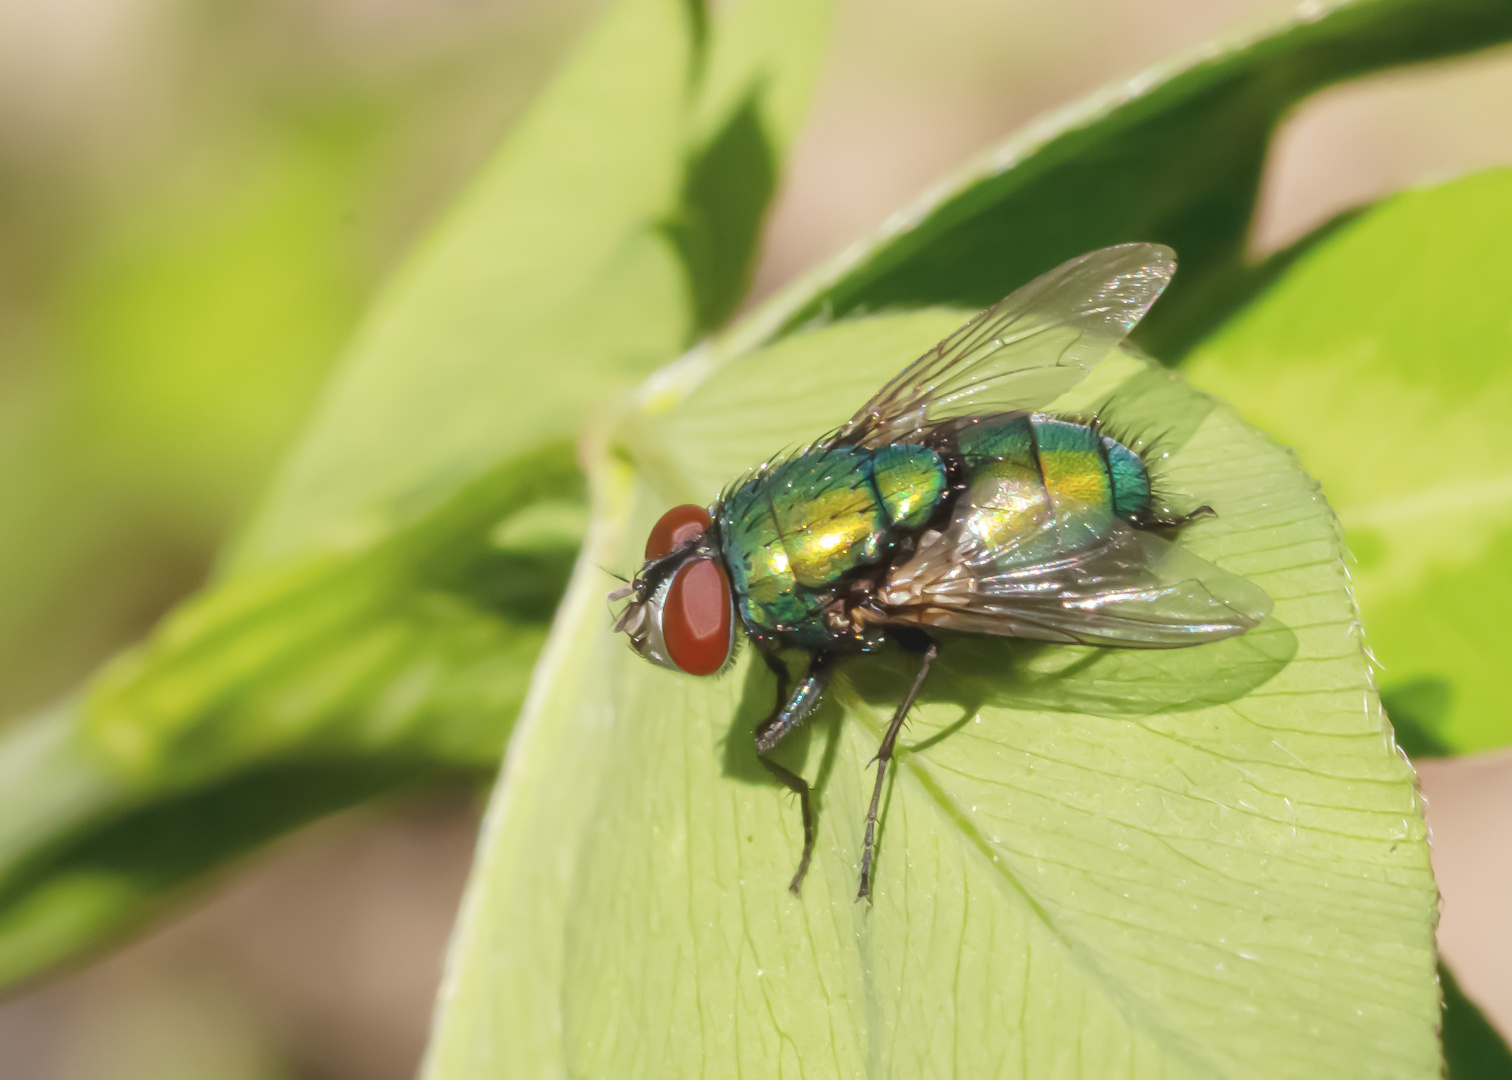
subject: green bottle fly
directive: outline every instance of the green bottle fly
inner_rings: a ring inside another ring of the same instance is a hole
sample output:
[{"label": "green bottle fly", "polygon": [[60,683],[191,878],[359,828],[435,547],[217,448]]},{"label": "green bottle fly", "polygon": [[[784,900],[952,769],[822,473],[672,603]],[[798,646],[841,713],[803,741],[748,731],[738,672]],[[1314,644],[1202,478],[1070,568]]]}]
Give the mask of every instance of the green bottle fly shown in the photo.
[{"label": "green bottle fly", "polygon": [[[757,752],[770,771],[800,796],[806,842],[791,888],[797,892],[812,856],[814,833],[806,782],[763,756],[813,711],[837,658],[896,644],[923,657],[918,676],[894,715],[877,755],[878,771],[866,822],[858,896],[869,897],[874,833],[883,780],[899,730],[937,652],[936,631],[979,633],[1110,647],[1171,648],[1242,634],[1269,613],[1270,599],[1253,585],[1199,559],[1160,534],[1185,520],[1162,519],[1154,510],[1149,473],[1141,456],[1094,425],[1038,411],[1078,381],[1120,343],[1162,291],[1175,268],[1172,252],[1157,245],[1127,244],[1090,253],[1045,274],[962,327],[893,379],[840,429],[791,455],[764,464],[733,484],[711,508],[675,506],[653,528],[640,574],[611,598],[630,600],[616,625],[644,658],[689,674],[716,674],[732,654],[737,623],[778,677],[777,705],[757,732]],[[808,673],[790,694],[782,650],[807,651]]]}]

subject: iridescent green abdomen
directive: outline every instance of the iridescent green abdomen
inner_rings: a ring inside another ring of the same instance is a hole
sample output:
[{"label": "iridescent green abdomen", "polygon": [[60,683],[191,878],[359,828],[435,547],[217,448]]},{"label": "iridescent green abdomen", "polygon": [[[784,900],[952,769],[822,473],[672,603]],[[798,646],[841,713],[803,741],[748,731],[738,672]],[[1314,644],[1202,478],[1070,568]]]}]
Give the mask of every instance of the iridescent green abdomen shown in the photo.
[{"label": "iridescent green abdomen", "polygon": [[996,561],[1004,567],[1046,561],[1072,552],[1107,534],[1115,518],[1141,524],[1148,516],[1151,500],[1148,474],[1138,454],[1088,425],[1036,414],[976,418],[960,423],[954,438],[968,489],[956,502],[953,526],[996,554]]},{"label": "iridescent green abdomen", "polygon": [[741,484],[724,499],[718,518],[722,548],[742,618],[751,633],[781,634],[789,644],[824,645],[832,638],[822,623],[823,592],[857,568],[877,564],[891,554],[900,535],[926,524],[946,493],[946,467],[937,452],[924,446],[894,445],[875,450],[847,447],[813,450],[764,469]]}]

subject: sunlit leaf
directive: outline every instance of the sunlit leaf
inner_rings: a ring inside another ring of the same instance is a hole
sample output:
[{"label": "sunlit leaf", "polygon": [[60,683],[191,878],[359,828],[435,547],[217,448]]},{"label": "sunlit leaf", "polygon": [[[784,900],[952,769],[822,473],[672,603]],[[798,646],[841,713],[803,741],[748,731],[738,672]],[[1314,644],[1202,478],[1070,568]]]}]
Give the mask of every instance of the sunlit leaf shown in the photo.
[{"label": "sunlit leaf", "polygon": [[749,654],[724,677],[700,680],[648,666],[610,632],[605,568],[633,566],[648,526],[672,498],[712,495],[737,471],[844,418],[884,376],[957,323],[960,314],[932,312],[840,324],[739,359],[660,395],[624,429],[622,454],[601,464],[597,523],[553,631],[498,790],[452,955],[427,1080],[516,1076],[902,1075],[919,1076],[1438,1076],[1433,936],[1437,900],[1412,773],[1395,749],[1370,682],[1332,514],[1292,456],[1222,406],[1131,357],[1108,361],[1063,406],[1102,404],[1127,428],[1159,435],[1158,482],[1216,507],[1218,517],[1187,528],[1181,542],[1269,591],[1276,615],[1248,636],[1195,649],[1154,653],[1035,647],[971,637],[948,641],[921,700],[885,802],[876,904],[853,903],[870,758],[912,663],[892,656],[847,666],[802,740],[783,757],[820,789],[819,853],[800,900],[784,889],[800,845],[797,810],[755,762],[751,731],[770,706],[774,680]]},{"label": "sunlit leaf", "polygon": [[311,547],[362,542],[424,512],[461,484],[544,440],[570,435],[583,411],[584,383],[621,384],[676,350],[689,330],[687,301],[676,258],[653,224],[675,201],[695,47],[691,5],[673,0],[623,0],[608,12],[460,201],[373,309],[279,484],[241,545],[240,562],[246,566]]},{"label": "sunlit leaf", "polygon": [[1512,243],[1512,171],[1500,170],[1388,199],[1296,263],[1261,299],[1197,350],[1188,368],[1192,380],[1234,402],[1247,418],[1296,450],[1340,515],[1353,558],[1350,566],[1372,650],[1382,664],[1381,692],[1410,752],[1470,752],[1512,743],[1512,712],[1504,689],[1512,601],[1512,448],[1504,435],[1512,401],[1512,293],[1507,289],[1506,252]]}]

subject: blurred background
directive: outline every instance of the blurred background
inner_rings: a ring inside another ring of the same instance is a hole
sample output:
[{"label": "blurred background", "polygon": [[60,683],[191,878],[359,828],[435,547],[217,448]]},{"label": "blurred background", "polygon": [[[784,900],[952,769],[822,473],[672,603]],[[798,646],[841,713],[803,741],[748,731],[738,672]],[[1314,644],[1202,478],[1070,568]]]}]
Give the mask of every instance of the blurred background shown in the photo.
[{"label": "blurred background", "polygon": [[[0,0],[0,697],[0,716],[13,716],[61,696],[203,580],[301,421],[366,301],[479,165],[600,5],[596,0]],[[469,863],[480,802],[457,794],[363,809],[287,838],[153,935],[87,969],[0,1005],[0,1077],[33,1080],[407,1080],[421,1055],[445,942]],[[831,61],[769,227],[755,298],[860,237],[939,177],[1036,115],[1214,36],[1286,9],[1270,0],[841,0]],[[1308,102],[1279,135],[1254,245],[1271,251],[1342,209],[1405,186],[1512,160],[1512,52],[1351,83]],[[1441,941],[1466,990],[1512,1033],[1512,758],[1423,765],[1444,905]]]}]

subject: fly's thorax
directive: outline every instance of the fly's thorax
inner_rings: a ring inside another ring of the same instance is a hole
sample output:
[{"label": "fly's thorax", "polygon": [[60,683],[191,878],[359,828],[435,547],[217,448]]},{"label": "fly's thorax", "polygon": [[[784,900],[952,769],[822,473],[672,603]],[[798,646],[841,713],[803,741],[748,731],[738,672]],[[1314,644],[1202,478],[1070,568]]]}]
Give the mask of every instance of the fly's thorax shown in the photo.
[{"label": "fly's thorax", "polygon": [[806,451],[757,471],[730,491],[716,511],[722,545],[739,613],[751,633],[806,647],[842,646],[856,632],[836,610],[844,608],[850,585],[893,554],[899,543],[933,514],[946,493],[946,467],[937,452],[924,446],[898,445],[879,448],[833,447]]}]

